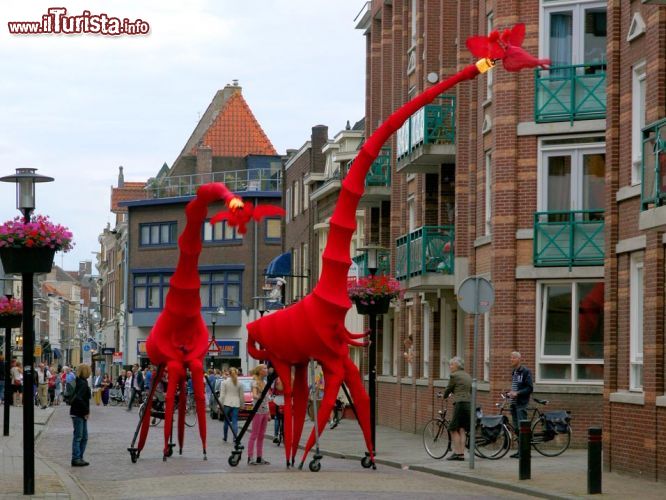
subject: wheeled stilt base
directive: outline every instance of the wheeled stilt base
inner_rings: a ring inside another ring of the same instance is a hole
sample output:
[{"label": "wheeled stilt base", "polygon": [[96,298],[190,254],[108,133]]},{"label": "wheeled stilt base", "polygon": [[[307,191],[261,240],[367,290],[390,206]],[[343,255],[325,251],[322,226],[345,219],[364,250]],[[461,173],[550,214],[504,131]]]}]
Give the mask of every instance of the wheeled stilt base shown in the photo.
[{"label": "wheeled stilt base", "polygon": [[376,471],[376,465],[374,461],[370,457],[370,453],[366,452],[364,457],[361,460],[361,464],[363,468],[371,468]]}]

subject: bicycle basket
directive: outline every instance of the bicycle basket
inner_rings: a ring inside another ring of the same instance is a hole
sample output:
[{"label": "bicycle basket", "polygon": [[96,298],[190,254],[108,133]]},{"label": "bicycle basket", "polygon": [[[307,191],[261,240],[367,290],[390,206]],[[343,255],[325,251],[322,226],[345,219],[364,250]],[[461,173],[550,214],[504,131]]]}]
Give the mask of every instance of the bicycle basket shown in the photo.
[{"label": "bicycle basket", "polygon": [[545,412],[544,416],[546,423],[546,429],[548,432],[559,433],[567,433],[569,427],[569,423],[571,418],[568,412],[564,410],[558,410],[560,411]]},{"label": "bicycle basket", "polygon": [[495,415],[491,416],[485,416],[480,418],[481,431],[483,438],[489,442],[495,442],[500,435],[502,431],[502,425],[504,421],[505,417],[502,415]]}]

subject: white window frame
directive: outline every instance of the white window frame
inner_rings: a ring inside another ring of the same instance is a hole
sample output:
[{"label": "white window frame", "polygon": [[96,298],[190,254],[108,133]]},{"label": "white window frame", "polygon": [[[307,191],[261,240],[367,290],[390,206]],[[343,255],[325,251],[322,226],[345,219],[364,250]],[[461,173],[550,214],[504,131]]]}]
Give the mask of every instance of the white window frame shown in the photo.
[{"label": "white window frame", "polygon": [[485,235],[491,235],[492,231],[492,181],[492,151],[487,151],[484,156],[485,166]]},{"label": "white window frame", "polygon": [[304,211],[308,210],[309,206],[310,185],[303,182],[303,189],[302,187],[303,195],[303,211]]},{"label": "white window frame", "polygon": [[[294,247],[292,250],[292,269],[296,275],[300,275],[300,248]],[[293,281],[292,294],[292,300],[296,300],[300,295],[300,284],[298,280]]]},{"label": "white window frame", "polygon": [[646,62],[643,60],[632,67],[632,160],[631,181],[632,185],[640,184],[642,180],[642,157],[643,153],[642,130],[645,126],[646,122]]},{"label": "white window frame", "polygon": [[413,47],[416,46],[417,40],[417,22],[418,4],[418,0],[411,0],[411,6],[410,33],[411,46]]},{"label": "white window frame", "polygon": [[483,381],[490,381],[490,359],[491,337],[490,317],[490,313],[485,313],[483,316],[484,340],[484,364]]},{"label": "white window frame", "polygon": [[549,39],[550,28],[549,21],[549,14],[553,11],[558,11],[569,10],[573,12],[572,41],[572,65],[583,64],[588,61],[584,61],[584,37],[581,35],[584,28],[584,16],[585,10],[603,7],[607,7],[607,2],[601,2],[594,0],[541,0],[541,4],[539,26],[539,57],[548,59],[550,50]]},{"label": "white window frame", "polygon": [[304,241],[302,249],[302,263],[303,261],[301,272],[300,271],[301,276],[303,295],[304,296],[309,292],[308,287],[309,284],[308,281],[310,262],[309,255],[309,246],[307,242]]},{"label": "white window frame", "polygon": [[[539,153],[537,159],[537,203],[538,211],[548,211],[547,191],[548,192],[547,158],[551,156],[563,156],[568,154],[572,156],[571,167],[571,205],[570,210],[582,210],[582,159],[584,154],[606,154],[605,142],[592,141],[595,137],[599,137],[599,133],[588,136],[592,142],[586,143],[559,144],[553,145],[544,143],[544,139],[539,141]],[[586,136],[565,136],[561,137],[550,137],[545,141],[552,140],[580,139]]]},{"label": "white window frame", "polygon": [[[589,365],[593,364],[604,365],[604,359],[578,359],[577,350],[578,320],[578,314],[571,313],[571,345],[570,354],[566,356],[558,355],[543,355],[543,341],[545,333],[544,296],[543,290],[546,285],[569,285],[572,289],[571,294],[572,306],[578,303],[578,289],[577,284],[584,283],[600,283],[602,280],[589,280],[581,279],[564,281],[550,280],[537,281],[536,308],[536,381],[540,383],[555,384],[586,385],[603,385],[603,379],[595,380],[585,379],[577,381],[577,365]],[[571,375],[570,379],[559,379],[543,378],[541,374],[541,364],[557,364],[570,365]]]},{"label": "white window frame", "polygon": [[294,218],[299,215],[300,211],[300,193],[299,180],[295,180],[293,183],[293,216]]},{"label": "white window frame", "polygon": [[453,331],[454,327],[452,319],[453,315],[451,307],[447,300],[443,297],[441,297],[439,306],[441,311],[440,316],[440,379],[448,379],[450,375],[449,368],[449,361],[452,357],[452,349]]},{"label": "white window frame", "polygon": [[413,334],[414,307],[411,305],[406,308],[407,310],[407,336],[412,335],[412,345],[408,351],[405,351],[411,355],[411,361],[408,359],[404,360],[407,366],[407,377],[413,377],[414,355],[414,342],[415,338]]},{"label": "white window frame", "polygon": [[291,194],[291,189],[288,187],[286,188],[285,201],[285,220],[289,222],[292,218]]},{"label": "white window frame", "polygon": [[644,314],[643,310],[644,298],[644,257],[642,252],[638,252],[631,255],[630,262],[630,380],[629,387],[630,391],[634,391],[643,392],[642,376],[644,372],[643,369],[644,340],[643,331],[643,324]]},{"label": "white window frame", "polygon": [[422,378],[430,378],[430,345],[431,327],[432,323],[431,318],[431,307],[429,301],[422,301],[422,326],[423,324],[422,333],[423,331],[422,340]]},{"label": "white window frame", "polygon": [[385,315],[384,317],[382,335],[382,375],[389,376],[393,376],[395,372],[394,335],[393,329],[392,327],[393,323],[391,315]]},{"label": "white window frame", "polygon": [[413,232],[416,228],[416,210],[415,197],[412,195],[408,197],[407,204],[408,228],[408,233]]}]

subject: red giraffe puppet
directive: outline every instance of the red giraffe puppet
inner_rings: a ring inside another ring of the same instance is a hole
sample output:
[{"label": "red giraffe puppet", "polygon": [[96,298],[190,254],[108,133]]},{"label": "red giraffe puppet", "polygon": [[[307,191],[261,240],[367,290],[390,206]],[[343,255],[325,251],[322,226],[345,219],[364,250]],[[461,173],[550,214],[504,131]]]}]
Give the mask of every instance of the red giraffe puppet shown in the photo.
[{"label": "red giraffe puppet", "polygon": [[[330,232],[322,258],[322,270],[320,279],[314,290],[298,303],[248,324],[248,352],[256,359],[269,360],[275,368],[284,386],[284,430],[287,467],[293,465],[301,435],[308,396],[307,390],[306,367],[309,360],[315,359],[322,367],[326,383],[324,396],[318,416],[318,428],[323,431],[343,381],[349,389],[354,402],[370,459],[374,464],[374,456],[371,447],[369,413],[369,399],[361,381],[360,373],[349,357],[349,345],[361,346],[367,343],[359,341],[367,334],[352,334],[344,326],[344,320],[351,303],[347,293],[347,275],[351,262],[349,252],[351,238],[356,228],[356,209],[364,191],[365,179],[369,169],[385,142],[412,114],[461,81],[471,79],[493,67],[496,60],[501,60],[508,71],[547,65],[549,61],[535,59],[520,47],[524,38],[525,28],[521,23],[501,34],[494,32],[487,37],[474,37],[468,40],[468,49],[481,60],[465,68],[452,77],[429,88],[394,112],[364,143],[342,185],[339,198],[330,221]],[[301,463],[301,467],[315,439],[314,429],[306,445]],[[291,366],[296,368],[293,387],[291,383]]]},{"label": "red giraffe puppet", "polygon": [[[203,376],[203,360],[209,345],[208,330],[201,314],[200,285],[198,262],[202,247],[202,228],[207,216],[209,204],[223,200],[230,211],[218,213],[211,219],[212,223],[225,219],[243,235],[246,231],[246,225],[251,219],[258,220],[269,215],[283,215],[283,209],[275,206],[254,206],[235,195],[222,183],[213,183],[200,186],[195,197],[186,207],[187,224],[178,241],[180,252],[176,269],[171,279],[165,305],[148,337],[146,346],[151,362],[160,366],[152,390],[157,386],[166,368],[168,372],[164,434],[164,461],[170,454],[169,440],[171,433],[176,392],[180,390],[178,421],[178,443],[181,454],[183,445],[185,417],[186,369],[191,373],[200,434],[205,460],[206,456],[206,413]],[[138,451],[144,446],[149,426],[150,412],[146,411],[143,416]]]}]

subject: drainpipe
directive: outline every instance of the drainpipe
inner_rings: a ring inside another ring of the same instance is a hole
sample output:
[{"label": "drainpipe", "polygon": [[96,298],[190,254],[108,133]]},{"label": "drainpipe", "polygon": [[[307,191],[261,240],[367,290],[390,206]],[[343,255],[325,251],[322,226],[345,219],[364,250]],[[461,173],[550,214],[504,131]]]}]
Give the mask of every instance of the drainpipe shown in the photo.
[{"label": "drainpipe", "polygon": [[[253,293],[252,297],[258,297],[258,288],[257,284],[258,274],[258,226],[259,222],[257,220],[253,225]],[[253,298],[254,320],[258,320],[257,304]],[[249,374],[249,356],[246,345],[246,370]],[[255,200],[255,206],[258,201],[259,200]]]},{"label": "drainpipe", "polygon": [[123,291],[124,316],[123,335],[123,364],[128,365],[128,334],[129,336],[128,327],[129,329],[128,320],[128,311],[129,277],[129,242],[130,234],[129,213],[128,209],[127,216],[126,237],[125,241],[124,258],[123,257],[124,265],[123,278],[124,282]]}]

